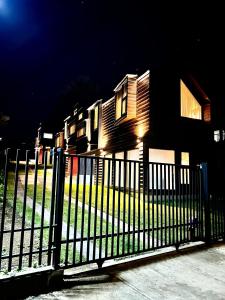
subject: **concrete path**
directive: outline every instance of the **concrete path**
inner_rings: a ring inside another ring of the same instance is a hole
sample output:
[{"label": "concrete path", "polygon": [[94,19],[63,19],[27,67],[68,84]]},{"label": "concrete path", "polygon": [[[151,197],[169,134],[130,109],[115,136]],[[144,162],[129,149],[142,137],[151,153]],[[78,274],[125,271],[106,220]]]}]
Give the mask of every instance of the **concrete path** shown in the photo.
[{"label": "concrete path", "polygon": [[178,253],[163,254],[151,257],[146,257],[135,261],[114,266],[85,274],[85,277],[67,278],[63,290],[53,292],[49,294],[28,298],[29,300],[60,299],[93,299],[97,300],[104,299],[116,300],[120,299],[139,300],[150,299],[158,300],[164,299],[168,300],[181,299],[195,300],[208,299],[216,300],[225,299],[225,244],[209,248],[203,247],[203,249],[199,246],[194,250],[182,250]]}]

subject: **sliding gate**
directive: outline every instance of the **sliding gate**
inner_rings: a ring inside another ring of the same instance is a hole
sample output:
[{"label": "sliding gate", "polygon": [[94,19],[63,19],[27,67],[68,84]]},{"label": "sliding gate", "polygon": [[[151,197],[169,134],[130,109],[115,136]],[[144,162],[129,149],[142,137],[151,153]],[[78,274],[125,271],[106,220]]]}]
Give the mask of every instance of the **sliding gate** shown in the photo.
[{"label": "sliding gate", "polygon": [[184,166],[107,158],[91,156],[78,156],[65,154],[61,151],[53,154],[53,164],[48,166],[48,153],[43,155],[44,165],[38,164],[40,153],[36,152],[34,161],[30,160],[30,155],[28,151],[24,157],[21,151],[17,151],[15,160],[8,150],[4,156],[4,171],[2,175],[0,203],[0,272],[6,273],[13,270],[19,270],[29,267],[52,266],[56,268],[67,268],[96,262],[100,267],[105,260],[138,254],[148,251],[171,246],[178,248],[180,244],[201,240],[209,242],[224,238],[224,218],[225,214],[223,194],[212,195],[208,187],[207,166]]}]

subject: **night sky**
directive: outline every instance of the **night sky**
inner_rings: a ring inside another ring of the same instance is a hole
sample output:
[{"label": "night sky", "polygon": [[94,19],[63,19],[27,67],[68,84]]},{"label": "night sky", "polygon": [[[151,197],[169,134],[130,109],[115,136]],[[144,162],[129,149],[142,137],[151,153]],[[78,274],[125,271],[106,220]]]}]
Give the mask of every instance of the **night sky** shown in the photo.
[{"label": "night sky", "polygon": [[[118,1],[70,0],[0,0],[0,112],[9,115],[11,119],[8,127],[4,129],[9,139],[15,143],[34,141],[39,122],[44,122],[50,130],[63,128],[63,119],[78,100],[85,107],[100,98],[107,99],[112,96],[113,89],[126,73],[136,73],[140,75],[147,69],[165,67],[177,67],[190,72],[197,78],[208,94],[214,105],[214,121],[219,125],[223,125],[224,103],[224,56],[225,51],[224,42],[225,37],[224,30],[225,26],[222,5],[222,1],[213,1],[210,5],[203,1],[180,1],[179,5],[170,1],[130,1],[122,0]],[[77,96],[66,97],[72,86]]]}]

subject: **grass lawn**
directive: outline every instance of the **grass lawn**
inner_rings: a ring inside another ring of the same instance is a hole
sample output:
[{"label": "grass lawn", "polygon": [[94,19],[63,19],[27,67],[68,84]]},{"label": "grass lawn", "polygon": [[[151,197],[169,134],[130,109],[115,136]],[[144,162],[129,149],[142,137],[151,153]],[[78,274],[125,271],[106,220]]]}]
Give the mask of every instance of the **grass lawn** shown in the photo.
[{"label": "grass lawn", "polygon": [[[74,177],[70,188],[68,177],[65,181],[64,190],[63,222],[67,224],[68,220],[70,225],[70,230],[76,227],[77,237],[83,237],[85,246],[82,253],[75,247],[76,254],[73,251],[73,240],[68,244],[68,257],[66,257],[66,249],[67,247],[64,243],[61,248],[61,262],[72,262],[74,255],[76,263],[87,261],[87,247],[89,246],[92,251],[102,249],[102,255],[117,256],[124,254],[129,254],[142,251],[150,247],[158,247],[181,240],[188,238],[188,234],[187,225],[180,226],[181,223],[188,223],[191,217],[193,218],[197,210],[196,201],[191,201],[187,196],[179,197],[173,194],[167,195],[162,192],[158,196],[134,192],[135,191],[119,191],[111,187],[107,187],[101,184],[86,184],[85,186],[80,182],[78,186]],[[44,169],[38,170],[36,197],[36,204],[43,205],[43,185]],[[51,206],[51,170],[47,168],[46,177],[47,181],[44,202],[45,209],[50,210]],[[13,203],[14,181],[12,171],[9,175],[8,191],[7,196],[11,207]],[[34,182],[33,184],[34,171],[29,170],[27,194],[30,198],[34,199]],[[32,218],[32,208],[27,206],[26,213],[26,226],[30,226]],[[18,197],[16,211],[21,216],[23,209],[23,197]],[[44,243],[48,244],[49,230],[45,229],[43,233]],[[41,223],[40,215],[36,212],[35,217],[35,226],[39,226]],[[101,238],[95,237],[104,235],[111,235],[115,237]],[[123,231],[130,231],[130,234],[120,235]],[[21,168],[19,175],[24,177],[24,172]],[[144,232],[135,234],[133,229]],[[175,226],[168,229],[163,228],[165,226]]]}]

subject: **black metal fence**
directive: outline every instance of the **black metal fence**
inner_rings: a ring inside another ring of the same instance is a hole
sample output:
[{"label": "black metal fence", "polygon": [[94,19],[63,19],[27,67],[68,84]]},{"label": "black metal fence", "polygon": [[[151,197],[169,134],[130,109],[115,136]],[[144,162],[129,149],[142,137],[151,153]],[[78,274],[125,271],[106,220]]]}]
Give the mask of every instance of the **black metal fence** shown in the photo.
[{"label": "black metal fence", "polygon": [[35,154],[35,158],[31,161],[29,150],[24,158],[18,149],[15,160],[11,157],[10,150],[5,153],[4,181],[0,203],[0,271],[7,272],[15,269],[20,270],[26,267],[36,267],[49,265],[58,268],[66,268],[96,262],[100,267],[105,260],[142,253],[147,251],[170,246],[178,248],[180,244],[198,240],[209,241],[217,240],[224,237],[224,224],[225,212],[223,195],[217,197],[210,195],[208,189],[207,166],[182,166],[170,164],[154,163],[115,159],[91,156],[78,156],[65,154],[61,151],[54,153],[52,166],[48,166],[48,154],[44,153],[44,165],[39,165],[38,150]]}]

